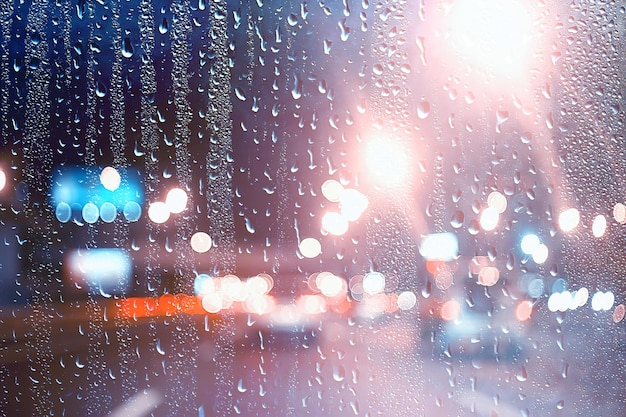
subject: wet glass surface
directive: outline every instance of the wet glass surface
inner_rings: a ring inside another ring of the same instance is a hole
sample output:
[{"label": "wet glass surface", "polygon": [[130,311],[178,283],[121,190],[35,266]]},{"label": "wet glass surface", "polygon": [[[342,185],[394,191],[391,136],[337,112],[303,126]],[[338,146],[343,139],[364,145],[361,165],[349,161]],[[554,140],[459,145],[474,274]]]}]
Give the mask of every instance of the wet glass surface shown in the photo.
[{"label": "wet glass surface", "polygon": [[289,2],[285,1],[39,1],[3,2],[0,11],[0,320],[0,415],[133,416],[618,416],[626,413],[624,388],[625,240],[626,233],[624,92],[626,7],[619,1],[575,0],[571,2],[510,0]]}]

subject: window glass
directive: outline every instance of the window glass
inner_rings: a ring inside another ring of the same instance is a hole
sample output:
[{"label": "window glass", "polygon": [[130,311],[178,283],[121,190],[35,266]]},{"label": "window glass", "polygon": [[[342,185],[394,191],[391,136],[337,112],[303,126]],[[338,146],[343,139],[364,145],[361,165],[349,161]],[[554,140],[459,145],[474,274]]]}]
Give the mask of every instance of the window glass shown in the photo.
[{"label": "window glass", "polygon": [[0,350],[0,415],[111,416],[458,416],[617,416],[626,414],[624,351],[626,300],[624,244],[626,226],[624,93],[626,8],[621,1],[374,0],[323,2],[206,0],[50,1],[4,1],[0,13]]}]

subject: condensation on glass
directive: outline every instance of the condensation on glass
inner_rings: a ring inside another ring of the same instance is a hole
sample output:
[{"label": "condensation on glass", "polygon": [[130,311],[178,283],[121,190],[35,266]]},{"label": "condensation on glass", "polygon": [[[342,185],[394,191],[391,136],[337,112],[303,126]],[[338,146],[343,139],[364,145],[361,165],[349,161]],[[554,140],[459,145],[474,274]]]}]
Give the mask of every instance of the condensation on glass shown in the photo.
[{"label": "condensation on glass", "polygon": [[619,1],[575,0],[571,2],[510,0],[289,2],[285,1],[4,1],[0,10],[0,333],[0,415],[117,416],[526,416],[624,415],[625,260],[622,256],[626,224],[624,95],[626,7]]}]

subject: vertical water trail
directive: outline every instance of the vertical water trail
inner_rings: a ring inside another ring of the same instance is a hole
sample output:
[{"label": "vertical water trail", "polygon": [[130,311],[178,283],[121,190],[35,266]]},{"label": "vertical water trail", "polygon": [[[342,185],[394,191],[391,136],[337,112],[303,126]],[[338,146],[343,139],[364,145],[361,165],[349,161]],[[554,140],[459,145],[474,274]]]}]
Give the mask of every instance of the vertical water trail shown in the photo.
[{"label": "vertical water trail", "polygon": [[[9,138],[8,127],[10,122],[7,116],[9,113],[9,90],[10,80],[9,76],[11,69],[9,58],[8,46],[11,39],[11,26],[12,16],[14,11],[12,2],[9,2],[0,9],[0,31],[3,35],[0,41],[0,51],[2,51],[0,58],[0,83],[1,87],[0,92],[0,145],[4,149],[9,149]],[[10,375],[5,365],[3,363],[0,367],[0,386],[4,387],[15,382],[10,379]],[[0,415],[6,417],[2,410],[6,410],[8,405],[8,399],[6,394],[0,397]],[[0,350],[0,356],[2,356],[4,351],[4,346]],[[11,164],[15,163],[11,160]]]},{"label": "vertical water trail", "polygon": [[29,320],[34,332],[26,339],[28,364],[31,371],[33,407],[36,415],[47,415],[53,408],[54,403],[49,393],[52,389],[51,365],[53,358],[51,347],[51,319],[55,309],[53,300],[55,281],[59,279],[58,270],[52,262],[50,243],[52,239],[52,221],[53,215],[47,203],[47,193],[48,181],[52,168],[52,150],[49,144],[50,103],[49,94],[51,74],[49,68],[49,44],[46,34],[39,32],[48,26],[49,4],[46,0],[34,0],[27,15],[25,60],[26,68],[26,87],[27,91],[23,149],[24,155],[24,176],[29,188],[25,203],[24,216],[28,219],[27,234],[30,253],[28,253],[27,283],[32,293],[32,313]]},{"label": "vertical water trail", "polygon": [[[172,22],[170,33],[172,58],[172,83],[175,112],[174,136],[176,172],[179,187],[190,193],[192,174],[190,162],[190,150],[189,143],[191,134],[189,125],[192,119],[192,109],[189,101],[190,89],[189,85],[190,37],[192,31],[190,19],[190,3],[186,0],[181,0],[171,4]],[[198,333],[192,318],[187,315],[177,314],[172,319],[172,325],[179,329],[174,335],[171,343],[169,357],[171,361],[169,366],[170,380],[166,394],[166,400],[172,415],[192,415],[197,412],[197,379],[194,372],[188,372],[197,367]],[[197,221],[194,209],[194,195],[190,195],[187,209],[175,217],[174,221],[176,232],[174,247],[176,258],[174,262],[175,292],[193,294],[194,288],[193,270],[194,266],[192,251],[189,240]]]},{"label": "vertical water trail", "polygon": [[[392,132],[394,136],[393,141],[408,145],[415,139],[411,137],[411,121],[408,111],[411,95],[410,84],[401,69],[403,65],[409,65],[407,46],[401,42],[406,35],[409,12],[407,4],[391,1],[383,1],[372,5],[374,9],[368,16],[371,26],[370,34],[373,38],[371,49],[372,64],[376,64],[383,68],[382,75],[372,74],[373,79],[369,90],[372,118],[380,123],[386,131]],[[378,209],[379,213],[368,214],[366,235],[368,246],[367,251],[369,257],[380,273],[398,275],[401,287],[412,288],[418,276],[418,271],[416,261],[419,256],[411,225],[417,210],[414,198],[413,186],[416,180],[412,179],[392,196],[389,190],[374,192],[373,199],[384,203],[385,208]],[[403,401],[382,391],[371,399],[373,406],[377,409],[398,409],[397,403]],[[412,368],[416,379],[421,380],[421,368],[415,357],[398,358],[400,364],[416,362]],[[416,326],[419,316],[407,318],[403,318],[408,331],[417,332]],[[406,407],[404,415],[410,416],[423,413],[423,409],[417,410]],[[386,65],[392,54],[394,58],[394,66]],[[376,216],[387,221],[376,221]],[[399,36],[391,36],[392,31]]]},{"label": "vertical water trail", "polygon": [[[219,269],[225,272],[235,272],[235,236],[233,198],[232,124],[231,115],[232,110],[231,95],[231,73],[228,64],[228,5],[226,0],[210,1],[209,13],[212,18],[209,33],[210,47],[215,57],[210,68],[207,92],[209,100],[206,116],[209,147],[206,158],[206,194],[207,214],[209,218],[209,234],[214,238],[219,255]],[[232,414],[233,402],[230,392],[236,388],[232,370],[235,352],[231,333],[234,329],[235,324],[233,315],[227,315],[223,317],[224,323],[217,335],[215,356],[217,388],[215,410],[218,416],[227,416]]]}]

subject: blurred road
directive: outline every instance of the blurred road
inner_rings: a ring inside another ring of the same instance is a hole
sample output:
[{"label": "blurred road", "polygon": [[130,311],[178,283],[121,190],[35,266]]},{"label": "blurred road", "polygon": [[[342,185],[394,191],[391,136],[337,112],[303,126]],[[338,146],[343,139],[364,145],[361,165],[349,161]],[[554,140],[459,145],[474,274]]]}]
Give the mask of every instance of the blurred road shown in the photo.
[{"label": "blurred road", "polygon": [[[459,354],[459,349],[441,350],[435,342],[439,325],[410,313],[373,320],[359,320],[333,315],[319,316],[310,323],[298,323],[282,327],[271,325],[247,315],[179,315],[138,319],[120,319],[112,314],[113,304],[84,303],[73,307],[56,307],[53,315],[38,313],[49,328],[43,332],[33,312],[2,314],[2,415],[38,415],[42,411],[64,416],[283,416],[520,416],[581,416],[595,409],[594,415],[618,416],[624,410],[623,391],[615,381],[621,372],[615,351],[595,349],[593,364],[584,351],[591,339],[568,337],[579,333],[552,319],[531,327],[523,339],[522,353],[516,356]],[[49,341],[43,348],[31,338],[48,333]],[[587,329],[579,328],[580,334],[594,334]]]}]

